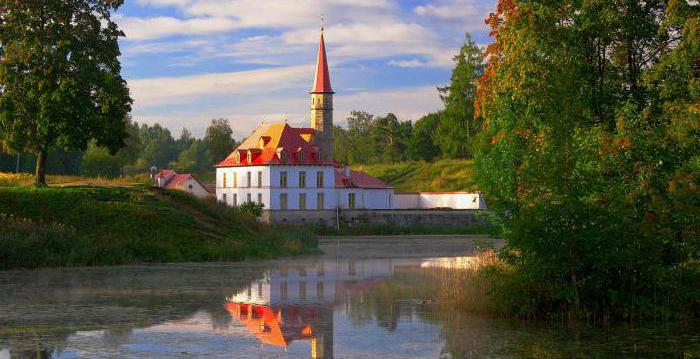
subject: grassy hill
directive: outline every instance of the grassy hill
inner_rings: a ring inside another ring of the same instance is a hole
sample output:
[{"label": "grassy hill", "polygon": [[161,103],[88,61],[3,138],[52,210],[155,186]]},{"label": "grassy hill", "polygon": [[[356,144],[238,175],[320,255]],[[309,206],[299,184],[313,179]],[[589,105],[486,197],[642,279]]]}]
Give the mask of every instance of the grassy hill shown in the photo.
[{"label": "grassy hill", "polygon": [[299,254],[313,250],[315,243],[313,234],[301,228],[291,228],[283,230],[258,223],[252,216],[211,201],[202,201],[182,192],[162,190],[141,184],[132,184],[103,180],[99,187],[79,178],[52,177],[48,179],[71,184],[41,188],[24,185],[26,178],[3,175],[0,180],[0,269],[85,265],[121,264],[146,262],[209,261],[225,261]]},{"label": "grassy hill", "polygon": [[364,165],[354,167],[365,171],[374,176],[395,187],[397,192],[436,191],[478,191],[477,185],[473,182],[472,175],[473,160],[441,160],[433,162],[407,162],[392,164]]}]

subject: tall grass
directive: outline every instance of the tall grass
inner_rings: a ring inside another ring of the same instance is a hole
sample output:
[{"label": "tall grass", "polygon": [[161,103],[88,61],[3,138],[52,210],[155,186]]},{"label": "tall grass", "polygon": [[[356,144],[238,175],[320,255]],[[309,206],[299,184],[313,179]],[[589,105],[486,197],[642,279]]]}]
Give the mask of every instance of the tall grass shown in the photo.
[{"label": "tall grass", "polygon": [[[47,184],[59,186],[62,185],[81,185],[104,186],[125,186],[137,184],[143,184],[148,183],[148,174],[142,174],[132,175],[113,178],[97,177],[87,177],[71,175],[53,175],[49,174],[47,177]],[[34,184],[34,174],[21,173],[17,174],[13,173],[4,173],[0,172],[0,187],[30,186]]]},{"label": "tall grass", "polygon": [[430,270],[430,277],[434,284],[438,303],[449,306],[449,309],[481,313],[491,313],[504,311],[499,302],[496,301],[493,295],[494,280],[493,271],[499,269],[503,269],[504,265],[497,257],[493,250],[481,251],[477,256],[469,257],[460,257],[450,260],[445,260],[441,265],[433,266]]},{"label": "tall grass", "polygon": [[362,170],[392,186],[399,192],[434,191],[475,191],[479,189],[473,179],[472,170],[473,160],[462,160],[444,159],[433,162],[405,162],[393,164],[360,165],[355,168]]}]

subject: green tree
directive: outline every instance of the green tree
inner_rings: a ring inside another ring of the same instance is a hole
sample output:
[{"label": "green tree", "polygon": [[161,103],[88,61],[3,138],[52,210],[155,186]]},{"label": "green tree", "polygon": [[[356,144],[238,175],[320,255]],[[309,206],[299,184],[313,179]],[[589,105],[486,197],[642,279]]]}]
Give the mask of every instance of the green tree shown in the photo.
[{"label": "green tree", "polygon": [[544,315],[564,309],[582,315],[594,313],[606,316],[628,317],[670,315],[669,305],[697,311],[700,295],[695,287],[700,280],[698,231],[700,199],[693,191],[700,183],[692,163],[698,155],[697,102],[697,59],[698,9],[684,1],[654,2],[632,1],[616,2],[597,0],[552,2],[501,0],[495,13],[488,18],[495,42],[486,49],[489,62],[479,82],[475,107],[484,121],[476,156],[475,174],[480,187],[503,227],[507,245],[501,255],[515,270],[515,278],[499,289],[503,299],[520,315]]},{"label": "green tree", "polygon": [[153,166],[160,168],[168,167],[166,166],[178,156],[177,146],[169,130],[156,123],[151,127],[144,124],[141,128],[140,135],[143,149],[139,159],[142,168],[147,169]]},{"label": "green tree", "polygon": [[194,139],[191,144],[190,147],[181,152],[178,157],[177,161],[171,163],[169,166],[179,172],[197,172],[204,171],[210,168],[212,164],[212,158],[207,146],[202,140],[198,140]]},{"label": "green tree", "polygon": [[83,155],[81,165],[81,174],[91,177],[105,177],[112,178],[120,176],[123,162],[121,157],[110,154],[106,148],[99,147],[92,141]]},{"label": "green tree", "polygon": [[440,156],[441,152],[439,147],[435,142],[433,137],[440,120],[440,113],[431,113],[416,121],[412,131],[408,149],[411,159],[429,161],[431,161]]},{"label": "green tree", "polygon": [[46,0],[42,1],[8,1],[0,17],[0,87],[0,141],[13,150],[35,153],[37,157],[36,166],[36,184],[44,185],[49,149],[84,150],[91,139],[95,139],[98,145],[115,152],[125,144],[127,116],[132,103],[127,86],[120,74],[118,38],[123,35],[110,16],[123,4],[120,0],[89,0],[75,1]]},{"label": "green tree", "polygon": [[472,41],[471,36],[467,34],[465,43],[461,48],[459,54],[454,57],[455,67],[452,72],[449,86],[438,88],[442,100],[445,106],[445,110],[440,112],[440,119],[433,135],[434,142],[438,144],[443,154],[453,158],[464,158],[471,155],[470,143],[478,130],[479,125],[474,116],[474,102],[477,88],[476,79],[483,72],[483,56],[480,48]]},{"label": "green tree", "polygon": [[235,148],[237,144],[233,136],[233,132],[227,119],[219,118],[221,119],[213,119],[206,132],[204,140],[214,161],[219,162],[228,156]]}]

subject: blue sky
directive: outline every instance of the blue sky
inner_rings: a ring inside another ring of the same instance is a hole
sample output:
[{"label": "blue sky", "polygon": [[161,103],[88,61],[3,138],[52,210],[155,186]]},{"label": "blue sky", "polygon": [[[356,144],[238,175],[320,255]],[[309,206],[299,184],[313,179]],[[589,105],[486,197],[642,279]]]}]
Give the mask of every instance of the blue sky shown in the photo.
[{"label": "blue sky", "polygon": [[325,39],[335,97],[335,122],[342,124],[350,110],[363,110],[377,114],[395,112],[401,120],[414,120],[441,107],[435,87],[447,83],[452,65],[451,58],[463,43],[465,32],[469,32],[478,44],[489,43],[484,20],[496,5],[496,0],[171,0],[128,0],[114,17],[127,36],[121,40],[123,74],[128,81],[135,101],[132,115],[137,122],[159,123],[169,128],[177,137],[184,126],[200,137],[212,118],[228,117],[237,136],[247,136],[260,122],[280,122],[286,120],[293,125],[308,125],[309,92],[313,79],[321,13],[325,20]]}]

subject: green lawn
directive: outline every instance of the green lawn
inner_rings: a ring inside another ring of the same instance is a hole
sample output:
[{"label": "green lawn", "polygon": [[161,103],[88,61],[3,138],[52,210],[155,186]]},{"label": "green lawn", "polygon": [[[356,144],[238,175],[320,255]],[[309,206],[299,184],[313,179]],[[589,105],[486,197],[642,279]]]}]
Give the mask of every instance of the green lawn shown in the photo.
[{"label": "green lawn", "polygon": [[394,186],[397,192],[436,191],[478,191],[477,185],[473,181],[472,174],[473,160],[440,160],[433,162],[405,162],[393,164],[363,165],[354,167],[360,169],[382,180],[389,185]]},{"label": "green lawn", "polygon": [[203,201],[181,192],[160,190],[143,185],[123,186],[85,186],[35,188],[31,186],[0,186],[0,269],[87,265],[121,264],[147,262],[205,261],[226,261],[306,253],[315,251],[315,237],[311,231],[300,228],[287,228],[283,230],[258,223],[255,218],[212,201]]}]

